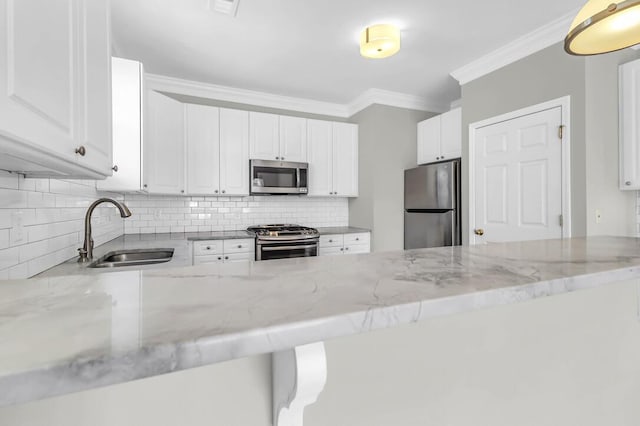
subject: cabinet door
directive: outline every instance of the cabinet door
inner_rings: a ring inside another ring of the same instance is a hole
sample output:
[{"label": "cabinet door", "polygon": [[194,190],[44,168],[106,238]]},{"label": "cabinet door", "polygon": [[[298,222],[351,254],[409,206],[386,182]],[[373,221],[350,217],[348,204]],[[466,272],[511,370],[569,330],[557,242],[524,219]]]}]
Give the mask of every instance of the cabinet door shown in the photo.
[{"label": "cabinet door", "polygon": [[20,141],[24,145],[38,147],[46,153],[73,162],[77,161],[75,151],[78,134],[77,109],[82,105],[81,86],[76,80],[79,34],[73,18],[79,13],[77,1],[71,0],[45,1],[33,0],[5,0],[0,7],[0,19],[2,29],[0,33],[0,118],[0,133]]},{"label": "cabinet door", "polygon": [[327,121],[313,120],[307,120],[307,133],[309,172],[309,196],[328,196],[333,195],[333,170],[332,123]]},{"label": "cabinet door", "polygon": [[221,194],[232,195],[249,195],[249,113],[246,111],[220,108],[220,182]]},{"label": "cabinet door", "polygon": [[97,181],[97,189],[112,191],[140,191],[142,187],[142,166],[141,162],[142,146],[142,95],[141,88],[142,64],[136,61],[113,57],[112,62],[112,114],[113,164],[117,169],[112,176],[104,180]]},{"label": "cabinet door", "polygon": [[250,154],[250,159],[280,160],[279,139],[279,119],[278,115],[262,113],[249,112],[249,132]]},{"label": "cabinet door", "polygon": [[220,143],[219,108],[215,107],[191,104],[187,104],[185,117],[186,137],[186,151],[187,159],[186,164],[187,186],[187,193],[204,195],[211,194],[218,194],[220,189]]},{"label": "cabinet door", "polygon": [[108,0],[85,0],[81,2],[82,10],[80,21],[80,28],[84,36],[82,48],[80,55],[82,90],[82,125],[81,138],[78,143],[85,147],[86,155],[77,157],[79,164],[106,176],[111,175],[112,161],[112,137],[111,92],[112,88],[111,71],[111,58],[109,4]]},{"label": "cabinet door", "polygon": [[286,116],[279,116],[280,140],[280,154],[282,160],[296,162],[307,162],[307,120],[303,118]]},{"label": "cabinet door", "polygon": [[418,123],[417,132],[417,164],[424,164],[434,162],[439,160],[440,154],[441,116],[437,116]]},{"label": "cabinet door", "polygon": [[357,197],[358,193],[358,125],[347,123],[333,123],[333,183],[334,195],[345,197]]},{"label": "cabinet door", "polygon": [[461,108],[456,108],[441,115],[441,134],[440,145],[441,149],[440,154],[440,160],[457,158],[461,157],[462,146],[462,127]]},{"label": "cabinet door", "polygon": [[144,142],[145,150],[145,184],[149,193],[170,194],[184,194],[184,104],[150,89],[147,93],[147,108],[148,116]]},{"label": "cabinet door", "polygon": [[640,189],[640,78],[640,59],[620,66],[619,92],[620,104],[620,112],[619,159],[620,179],[619,186],[621,190],[636,190]]}]

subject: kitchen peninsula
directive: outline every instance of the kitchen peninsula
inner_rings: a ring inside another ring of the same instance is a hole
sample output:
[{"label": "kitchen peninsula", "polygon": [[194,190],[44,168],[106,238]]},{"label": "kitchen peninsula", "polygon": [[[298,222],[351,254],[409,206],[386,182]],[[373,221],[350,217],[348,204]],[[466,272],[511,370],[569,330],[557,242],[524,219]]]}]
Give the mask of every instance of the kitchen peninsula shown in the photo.
[{"label": "kitchen peninsula", "polygon": [[615,282],[640,278],[640,239],[617,237],[592,237],[375,253],[350,256],[307,258],[215,266],[205,265],[182,268],[109,273],[91,276],[71,276],[0,282],[0,405],[6,406],[254,355],[281,351],[336,338],[452,315],[608,285]]}]

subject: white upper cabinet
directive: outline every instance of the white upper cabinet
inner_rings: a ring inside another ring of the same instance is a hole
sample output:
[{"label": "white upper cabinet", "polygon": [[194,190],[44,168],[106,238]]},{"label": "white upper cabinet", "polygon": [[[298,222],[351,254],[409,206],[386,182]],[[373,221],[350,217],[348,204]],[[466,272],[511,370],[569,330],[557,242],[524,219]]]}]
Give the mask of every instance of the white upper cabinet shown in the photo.
[{"label": "white upper cabinet", "polygon": [[113,57],[112,62],[112,116],[113,162],[113,175],[104,180],[97,181],[97,188],[101,190],[129,192],[137,192],[142,190],[142,83],[143,70],[142,64],[136,61]]},{"label": "white upper cabinet", "polygon": [[308,162],[307,149],[307,120],[303,118],[288,116],[279,116],[280,150],[280,159],[293,162]]},{"label": "white upper cabinet", "polygon": [[307,162],[307,151],[306,119],[302,118],[287,116],[280,116],[273,114],[250,112],[249,117],[250,159],[275,160],[280,160],[296,162]]},{"label": "white upper cabinet", "polygon": [[0,168],[24,173],[31,176],[104,177],[111,173],[111,94],[109,4],[107,0],[62,0],[56,1],[6,0],[0,8],[0,21],[3,29],[0,33],[0,135]]},{"label": "white upper cabinet", "polygon": [[619,92],[620,112],[619,117],[620,123],[619,150],[620,190],[640,190],[640,60],[636,60],[619,66]]},{"label": "white upper cabinet", "polygon": [[457,108],[445,113],[431,118],[418,123],[417,128],[417,164],[424,164],[439,161],[452,159],[461,157],[461,145],[462,141],[461,134],[461,108]]},{"label": "white upper cabinet", "polygon": [[356,124],[321,121],[317,120],[307,120],[308,140],[309,176],[309,196],[325,196],[354,197],[358,195],[358,128]]},{"label": "white upper cabinet", "polygon": [[249,113],[246,111],[220,108],[220,193],[226,195],[249,195]]},{"label": "white upper cabinet", "polygon": [[186,135],[187,169],[187,192],[190,194],[203,195],[218,194],[220,189],[220,137],[219,108],[208,106],[187,104],[185,117]]},{"label": "white upper cabinet", "polygon": [[358,197],[358,129],[357,125],[348,123],[333,123],[333,195],[351,197]]},{"label": "white upper cabinet", "polygon": [[309,196],[328,196],[333,195],[333,150],[332,146],[333,132],[332,123],[327,121],[313,120],[307,120],[308,144],[308,155],[309,169],[308,174]]},{"label": "white upper cabinet", "polygon": [[254,112],[249,112],[249,127],[250,159],[276,160],[280,160],[279,118],[279,115]]},{"label": "white upper cabinet", "polygon": [[145,141],[144,163],[145,177],[144,186],[150,193],[169,194],[185,194],[184,115],[184,104],[169,97],[149,89],[146,98],[147,111]]}]

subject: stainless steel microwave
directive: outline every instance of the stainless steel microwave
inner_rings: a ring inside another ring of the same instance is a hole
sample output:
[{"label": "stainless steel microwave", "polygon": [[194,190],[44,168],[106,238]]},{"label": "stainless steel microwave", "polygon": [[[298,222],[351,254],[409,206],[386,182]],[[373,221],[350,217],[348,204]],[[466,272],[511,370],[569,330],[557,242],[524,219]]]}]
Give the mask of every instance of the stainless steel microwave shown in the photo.
[{"label": "stainless steel microwave", "polygon": [[262,195],[308,194],[308,163],[292,162],[269,160],[250,160],[251,194]]}]

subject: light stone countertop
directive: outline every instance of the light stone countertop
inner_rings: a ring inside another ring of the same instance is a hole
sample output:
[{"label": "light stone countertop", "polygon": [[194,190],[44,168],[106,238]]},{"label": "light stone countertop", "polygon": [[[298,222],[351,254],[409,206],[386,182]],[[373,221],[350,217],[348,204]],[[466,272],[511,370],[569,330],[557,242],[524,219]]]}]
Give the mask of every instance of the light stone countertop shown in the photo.
[{"label": "light stone countertop", "polygon": [[283,350],[298,345],[425,320],[439,316],[515,303],[640,277],[640,239],[616,237],[583,238],[426,249],[341,256],[314,257],[234,264],[222,264],[0,282],[0,406],[114,384],[261,353]]},{"label": "light stone countertop", "polygon": [[320,233],[320,235],[343,234],[359,233],[372,232],[368,229],[348,226],[343,227],[322,227],[316,228]]}]

